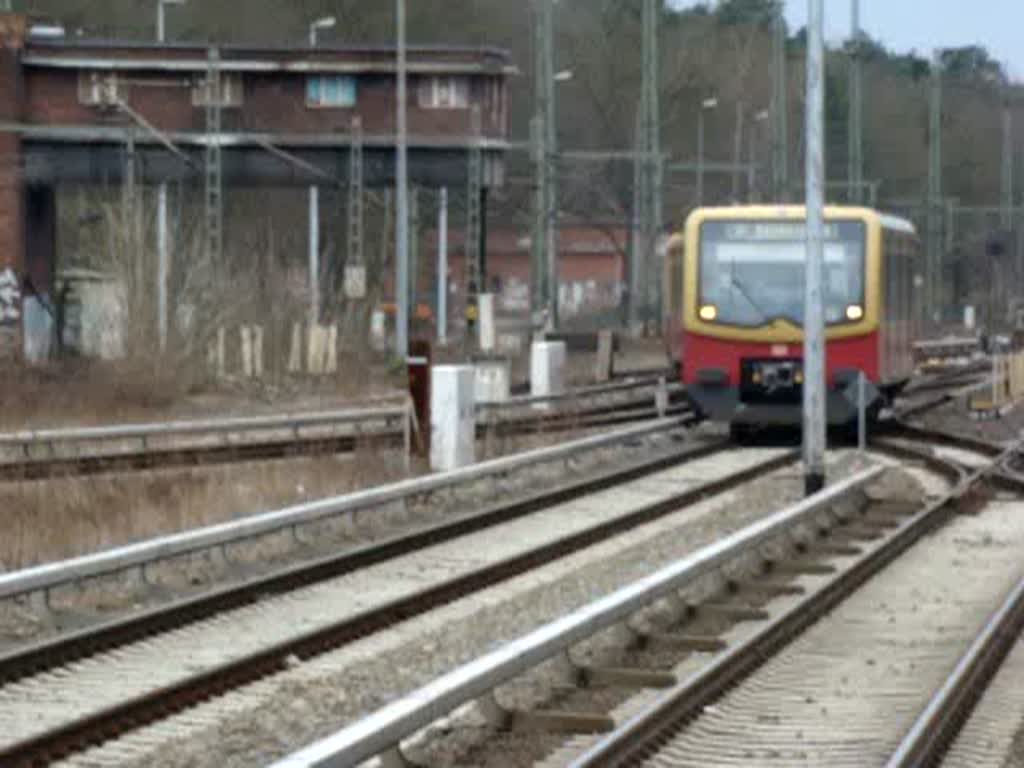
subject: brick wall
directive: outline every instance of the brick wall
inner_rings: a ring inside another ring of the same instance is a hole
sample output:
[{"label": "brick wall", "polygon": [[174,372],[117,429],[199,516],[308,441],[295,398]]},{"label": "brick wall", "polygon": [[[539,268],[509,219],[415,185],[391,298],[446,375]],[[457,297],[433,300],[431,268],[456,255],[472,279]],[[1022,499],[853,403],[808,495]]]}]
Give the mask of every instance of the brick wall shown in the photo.
[{"label": "brick wall", "polygon": [[[299,73],[243,73],[244,104],[223,110],[223,130],[280,133],[348,133],[355,115],[361,116],[365,134],[392,134],[395,129],[395,77],[382,74],[357,75],[357,102],[354,108],[310,108],[306,101],[306,75]],[[128,103],[157,127],[170,131],[202,131],[205,127],[205,110],[192,105],[190,85],[205,73],[128,72]],[[34,123],[52,125],[103,125],[116,118],[110,111],[79,103],[78,70],[32,66],[25,73],[28,120]],[[422,109],[418,102],[418,76],[410,76],[408,94],[409,131],[413,135],[448,139],[470,133],[470,109]],[[471,75],[470,102],[480,107],[483,134],[494,139],[508,136],[507,82],[504,77]]]},{"label": "brick wall", "polygon": [[[17,355],[20,345],[20,292],[25,253],[23,210],[24,203],[21,168],[21,142],[15,134],[0,132],[0,358],[7,359]],[[17,122],[23,119],[23,85],[19,58],[25,34],[25,23],[23,17],[0,13],[0,122]]]}]

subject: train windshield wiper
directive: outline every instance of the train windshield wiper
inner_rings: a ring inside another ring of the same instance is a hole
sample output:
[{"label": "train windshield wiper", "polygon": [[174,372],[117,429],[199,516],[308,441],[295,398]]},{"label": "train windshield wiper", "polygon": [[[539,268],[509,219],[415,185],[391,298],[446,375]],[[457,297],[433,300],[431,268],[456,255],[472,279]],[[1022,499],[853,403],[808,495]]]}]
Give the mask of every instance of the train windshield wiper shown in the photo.
[{"label": "train windshield wiper", "polygon": [[753,309],[757,312],[760,317],[760,322],[767,323],[769,319],[768,315],[760,305],[754,300],[746,287],[734,274],[730,274],[729,279],[731,284],[746,300]]}]

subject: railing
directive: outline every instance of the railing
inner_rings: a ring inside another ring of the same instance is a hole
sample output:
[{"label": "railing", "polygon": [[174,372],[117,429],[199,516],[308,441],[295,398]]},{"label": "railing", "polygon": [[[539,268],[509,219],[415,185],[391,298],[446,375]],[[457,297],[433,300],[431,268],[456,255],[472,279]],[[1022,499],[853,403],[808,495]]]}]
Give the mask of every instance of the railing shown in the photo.
[{"label": "railing", "polygon": [[850,493],[863,487],[881,474],[882,468],[874,467],[846,480],[771,517],[723,539],[674,564],[451,672],[331,736],[274,764],[273,768],[329,768],[358,765],[362,761],[397,750],[402,741],[464,704],[490,696],[495,688],[551,659],[575,645],[623,621],[660,598],[693,582],[741,554],[751,550],[807,521]]},{"label": "railing", "polygon": [[32,458],[34,448],[45,447],[51,457],[56,456],[58,443],[76,443],[139,440],[143,450],[148,449],[150,441],[159,438],[177,437],[204,434],[214,435],[226,438],[233,434],[287,430],[297,439],[301,436],[301,431],[308,428],[350,425],[385,424],[408,422],[410,408],[407,404],[251,417],[145,423],[86,427],[25,430],[0,434],[0,447],[20,449],[27,458]]}]

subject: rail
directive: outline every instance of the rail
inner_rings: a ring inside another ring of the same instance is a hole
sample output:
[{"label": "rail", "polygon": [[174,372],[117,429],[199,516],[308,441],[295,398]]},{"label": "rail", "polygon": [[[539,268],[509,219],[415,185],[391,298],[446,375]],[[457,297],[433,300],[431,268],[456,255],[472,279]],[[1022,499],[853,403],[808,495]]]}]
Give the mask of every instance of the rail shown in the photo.
[{"label": "rail", "polygon": [[792,528],[878,477],[883,468],[873,467],[835,485],[822,492],[697,552],[683,560],[545,626],[477,660],[455,670],[358,722],[274,764],[273,768],[336,768],[350,766],[397,749],[402,741],[462,705],[489,695],[498,686],[538,666],[578,643],[622,621],[662,597],[707,574],[741,552],[745,552]]},{"label": "rail", "polygon": [[35,445],[48,445],[53,453],[55,443],[141,439],[144,445],[152,438],[202,434],[225,434],[289,429],[297,437],[302,428],[397,421],[408,417],[409,406],[397,405],[253,417],[144,423],[86,427],[25,430],[0,434],[0,446],[19,447],[26,451]]},{"label": "rail", "polygon": [[244,540],[297,528],[326,518],[379,506],[416,496],[549,462],[569,459],[581,453],[671,430],[684,425],[683,419],[667,418],[654,420],[629,428],[484,462],[449,472],[411,479],[348,494],[271,511],[234,521],[153,539],[89,555],[51,563],[0,575],[0,599],[47,591],[63,585],[145,566],[156,562],[236,543]]},{"label": "rail", "polygon": [[553,395],[537,396],[524,395],[511,397],[501,401],[484,401],[477,404],[477,411],[488,411],[509,409],[517,407],[573,401],[623,393],[642,389],[657,388],[663,385],[667,394],[676,394],[684,391],[683,385],[676,383],[664,384],[665,378],[658,379],[642,379],[576,388],[566,392]]},{"label": "rail", "polygon": [[944,683],[929,702],[887,764],[888,768],[909,768],[936,764],[944,748],[965,720],[970,709],[986,682],[1015,644],[1024,624],[1024,581],[1022,579],[985,626]]}]

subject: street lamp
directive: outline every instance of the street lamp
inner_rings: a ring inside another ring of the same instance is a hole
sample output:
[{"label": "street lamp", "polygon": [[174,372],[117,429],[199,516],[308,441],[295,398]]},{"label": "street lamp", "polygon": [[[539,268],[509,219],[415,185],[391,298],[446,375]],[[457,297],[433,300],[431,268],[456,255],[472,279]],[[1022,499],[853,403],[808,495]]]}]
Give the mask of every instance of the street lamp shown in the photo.
[{"label": "street lamp", "polygon": [[165,12],[165,7],[169,5],[181,6],[185,4],[188,0],[157,0],[157,41],[163,43],[166,39]]},{"label": "street lamp", "polygon": [[701,103],[698,113],[698,147],[697,170],[697,205],[702,207],[704,196],[704,154],[705,134],[704,119],[705,112],[713,110],[718,107],[718,101],[717,97],[710,97],[704,99]]},{"label": "street lamp", "polygon": [[[319,236],[319,189],[314,183],[309,187],[308,202],[308,274],[310,296],[309,313],[309,320],[311,325],[318,324],[320,315],[319,254],[320,247]],[[336,24],[336,18],[332,16],[320,18],[309,25],[309,47],[316,47],[318,40],[318,31],[333,28]]]},{"label": "street lamp", "polygon": [[[168,222],[168,188],[166,182],[161,182],[158,187],[157,210],[157,315],[158,341],[161,352],[166,349],[168,334],[169,302],[168,286],[170,267],[170,238]],[[166,41],[165,7],[169,5],[183,6],[187,0],[157,0],[157,41],[162,44]]]},{"label": "street lamp", "polygon": [[754,125],[749,135],[748,182],[748,197],[751,202],[755,202],[756,172],[756,145],[758,136],[757,127],[770,119],[770,110],[765,109],[756,113],[753,118]]},{"label": "street lamp", "polygon": [[316,47],[318,40],[317,32],[320,30],[335,28],[337,21],[336,17],[330,16],[320,18],[312,23],[309,28],[309,43],[310,47]]}]

